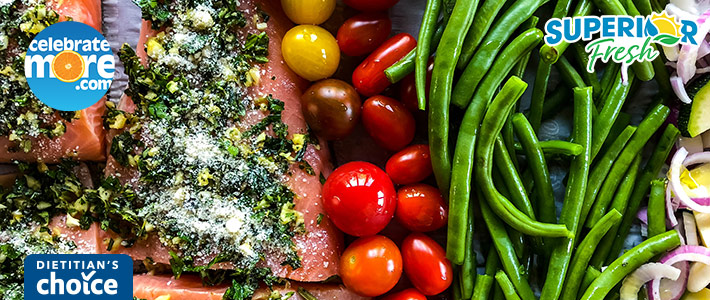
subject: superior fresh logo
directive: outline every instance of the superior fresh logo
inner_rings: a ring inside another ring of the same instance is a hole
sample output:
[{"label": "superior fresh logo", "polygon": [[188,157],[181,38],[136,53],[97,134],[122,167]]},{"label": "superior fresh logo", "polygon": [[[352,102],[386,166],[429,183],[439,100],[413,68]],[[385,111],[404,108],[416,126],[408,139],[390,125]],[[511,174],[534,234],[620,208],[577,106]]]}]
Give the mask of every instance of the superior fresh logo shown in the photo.
[{"label": "superior fresh logo", "polygon": [[68,21],[57,23],[41,31],[30,44],[25,57],[25,73],[29,86],[38,99],[54,109],[66,111],[74,111],[87,108],[100,100],[109,89],[113,79],[115,68],[114,57],[108,42],[100,33],[91,27],[82,23]]},{"label": "superior fresh logo", "polygon": [[654,13],[650,16],[592,16],[557,19],[550,19],[545,25],[545,42],[552,47],[564,41],[570,43],[581,41],[589,42],[584,49],[589,53],[588,72],[594,72],[595,63],[599,60],[605,62],[612,61],[628,65],[636,61],[651,61],[658,57],[659,51],[652,45],[673,46],[680,44],[698,45],[698,41],[695,36],[699,28],[695,21],[687,20],[679,20],[664,13],[660,14]]},{"label": "superior fresh logo", "polygon": [[105,255],[31,255],[26,258],[24,264],[25,279],[24,283],[25,299],[32,300],[50,299],[54,300],[69,299],[73,300],[92,299],[119,300],[132,300],[132,284],[133,261],[128,255]]}]

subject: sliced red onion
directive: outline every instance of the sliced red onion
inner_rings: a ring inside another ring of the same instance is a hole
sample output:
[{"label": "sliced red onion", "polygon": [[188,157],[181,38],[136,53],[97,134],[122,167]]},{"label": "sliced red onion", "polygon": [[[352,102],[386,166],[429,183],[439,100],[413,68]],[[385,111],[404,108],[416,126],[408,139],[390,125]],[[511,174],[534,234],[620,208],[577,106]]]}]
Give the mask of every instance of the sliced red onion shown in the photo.
[{"label": "sliced red onion", "polygon": [[710,43],[707,42],[709,41],[703,40],[700,45],[699,49],[698,50],[698,55],[696,55],[700,58],[702,58],[709,54],[710,54]]},{"label": "sliced red onion", "polygon": [[684,204],[692,210],[704,213],[710,213],[710,206],[701,205],[693,201],[686,193],[680,181],[681,168],[683,167],[683,163],[685,160],[688,154],[687,150],[684,148],[679,148],[676,152],[671,162],[670,167],[670,173],[669,177],[670,185],[675,196],[679,198],[680,202]]},{"label": "sliced red onion", "polygon": [[681,47],[677,63],[677,72],[682,81],[683,84],[687,84],[690,80],[695,75],[696,69],[696,62],[698,58],[698,51],[699,47],[696,45],[683,44]]},{"label": "sliced red onion", "polygon": [[[692,138],[688,137],[679,137],[679,138],[676,144],[678,148],[684,148],[690,153],[689,157],[693,155],[704,151],[703,141],[701,136],[697,136]],[[684,161],[684,165],[687,166],[685,163]]]},{"label": "sliced red onion", "polygon": [[[710,249],[705,247],[684,245],[677,248],[660,259],[659,262],[665,264],[674,266],[678,263],[686,262],[700,262],[706,264],[710,264]],[[673,287],[679,290],[683,290],[677,298],[662,298],[661,295],[660,280],[654,280],[649,286],[650,291],[649,296],[651,300],[676,300],[680,298],[685,291],[687,283],[676,282]]]},{"label": "sliced red onion", "polygon": [[688,279],[689,269],[689,263],[684,261],[674,264],[673,266],[680,270],[680,275],[678,279],[673,281],[668,279],[654,280],[648,283],[647,287],[648,295],[650,300],[678,300],[684,295]]},{"label": "sliced red onion", "polygon": [[703,142],[704,148],[710,148],[710,130],[708,130],[701,134],[701,135]]},{"label": "sliced red onion", "polygon": [[665,194],[666,198],[666,216],[670,226],[674,227],[678,225],[678,223],[677,219],[675,215],[675,211],[677,208],[677,206],[674,206],[673,199],[671,195],[671,189],[670,185],[667,185]]},{"label": "sliced red onion", "polygon": [[641,286],[652,280],[659,280],[663,278],[667,278],[674,281],[678,279],[682,271],[670,265],[659,263],[648,263],[641,266],[623,280],[620,292],[620,300],[637,300],[639,291]]},{"label": "sliced red onion", "polygon": [[692,101],[688,95],[686,90],[685,89],[684,83],[682,78],[678,76],[672,76],[670,79],[672,88],[675,93],[681,101],[687,104],[693,103],[692,102]]},{"label": "sliced red onion", "polygon": [[693,246],[698,246],[699,244],[697,232],[697,228],[695,218],[692,213],[685,211],[682,214],[684,227],[685,231],[686,244]]},{"label": "sliced red onion", "polygon": [[641,222],[643,224],[648,224],[648,214],[647,207],[643,207],[638,211],[637,216],[637,217]]},{"label": "sliced red onion", "polygon": [[672,0],[664,9],[672,16],[676,16],[682,19],[693,19],[697,18],[700,13],[695,6],[695,0]]},{"label": "sliced red onion", "polygon": [[710,73],[710,67],[702,67],[704,68],[700,68],[696,69],[696,74],[703,74]]},{"label": "sliced red onion", "polygon": [[677,68],[675,63],[678,59],[680,48],[679,46],[664,46],[662,47],[665,56],[668,61],[673,63],[673,68]]},{"label": "sliced red onion", "polygon": [[683,166],[687,167],[693,165],[701,164],[706,163],[710,163],[710,151],[707,151],[703,152],[699,152],[688,155],[686,159],[683,162]]}]

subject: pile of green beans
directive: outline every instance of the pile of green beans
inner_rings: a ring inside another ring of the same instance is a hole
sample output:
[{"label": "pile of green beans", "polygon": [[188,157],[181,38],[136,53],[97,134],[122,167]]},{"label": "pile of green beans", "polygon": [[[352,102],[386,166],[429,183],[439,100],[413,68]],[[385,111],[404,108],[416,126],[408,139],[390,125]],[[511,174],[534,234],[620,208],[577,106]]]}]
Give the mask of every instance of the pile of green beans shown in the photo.
[{"label": "pile of green beans", "polygon": [[[551,15],[543,7],[550,0],[427,0],[417,48],[385,72],[393,83],[414,72],[418,109],[428,108],[428,135],[434,174],[438,186],[449,207],[446,255],[454,265],[454,299],[536,299],[534,291],[539,290],[542,300],[618,298],[615,288],[627,274],[658,255],[678,245],[680,237],[674,231],[666,232],[664,198],[665,182],[655,180],[680,132],[672,125],[667,125],[659,139],[653,138],[669,116],[670,109],[661,102],[671,94],[668,73],[661,60],[633,63],[624,81],[619,63],[598,61],[592,73],[587,69],[589,58],[583,41],[552,46],[543,44],[545,18],[583,17],[593,14],[646,15],[664,8],[656,0],[556,0]],[[649,192],[649,240],[622,254],[623,245],[638,211]],[[659,94],[640,122],[624,111],[641,87],[640,82],[655,80],[659,87]],[[547,141],[539,134],[551,119],[565,118],[572,115],[572,131],[570,136]],[[552,173],[560,167],[567,168],[564,196],[554,195]],[[521,98],[530,85],[522,79],[533,76],[529,106]],[[426,68],[433,55],[434,69],[428,83]],[[479,245],[491,245],[486,254],[476,253]],[[650,148],[655,148],[650,157],[644,155]],[[478,264],[483,257],[485,268]],[[432,87],[426,95],[427,83]]]}]

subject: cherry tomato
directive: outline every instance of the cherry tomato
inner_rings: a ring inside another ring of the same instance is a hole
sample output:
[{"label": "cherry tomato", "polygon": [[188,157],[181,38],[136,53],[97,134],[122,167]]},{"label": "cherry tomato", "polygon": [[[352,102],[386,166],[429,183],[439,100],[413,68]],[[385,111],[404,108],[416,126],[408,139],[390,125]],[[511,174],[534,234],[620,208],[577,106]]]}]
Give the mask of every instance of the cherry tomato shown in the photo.
[{"label": "cherry tomato", "polygon": [[436,295],[444,291],[451,285],[453,278],[452,266],[450,262],[446,257],[445,250],[431,238],[421,233],[413,233],[404,240],[401,246],[402,255],[404,264],[404,271],[414,286],[421,292],[426,295],[431,296]]},{"label": "cherry tomato", "polygon": [[420,232],[427,232],[436,230],[447,224],[448,209],[439,190],[432,186],[425,184],[406,185],[398,191],[398,202],[395,217],[398,222],[411,231]]},{"label": "cherry tomato", "polygon": [[401,254],[395,243],[383,236],[376,235],[361,238],[352,243],[344,252],[340,260],[340,275],[344,283],[347,288],[362,296],[369,297],[375,297],[384,294],[393,288],[400,279],[402,271],[402,259]]},{"label": "cherry tomato", "polygon": [[415,183],[422,181],[431,175],[433,171],[431,162],[430,151],[428,145],[412,145],[395,154],[387,161],[385,169],[393,182],[393,183],[403,185]]},{"label": "cherry tomato", "polygon": [[315,81],[329,77],[334,74],[338,67],[340,60],[340,50],[334,37],[326,30],[320,27],[313,25],[300,25],[293,28],[286,33],[283,39],[282,46],[282,55],[284,60],[295,73],[304,78],[311,81]]},{"label": "cherry tomato", "polygon": [[390,151],[399,151],[409,144],[413,140],[415,133],[415,121],[411,112],[400,102],[388,97],[378,95],[367,99],[363,105],[362,110],[362,118],[365,129],[377,144]]},{"label": "cherry tomato", "polygon": [[384,71],[402,58],[416,47],[416,41],[414,37],[406,33],[401,33],[389,39],[372,53],[357,67],[353,73],[353,83],[357,91],[366,96],[373,96],[381,93],[391,84],[385,75]]},{"label": "cherry tomato", "polygon": [[345,4],[355,9],[362,11],[383,11],[388,9],[394,6],[400,0],[344,0]]},{"label": "cherry tomato", "polygon": [[[400,81],[400,86],[399,90],[400,100],[409,110],[415,113],[418,112],[422,112],[422,110],[419,110],[418,103],[415,78],[414,72]],[[431,77],[433,69],[433,64],[434,60],[431,58],[427,70],[427,74],[426,87],[425,92],[428,98],[429,93],[430,89]]]},{"label": "cherry tomato", "polygon": [[333,12],[336,6],[336,0],[281,0],[282,6],[284,11],[290,20],[297,24],[306,24],[317,25],[323,23],[329,19]]},{"label": "cherry tomato", "polygon": [[319,136],[329,140],[341,139],[350,134],[357,123],[359,119],[361,111],[361,102],[360,97],[353,87],[347,83],[343,81],[335,79],[325,79],[314,84],[305,92],[301,99],[304,117],[310,127]]},{"label": "cherry tomato", "polygon": [[386,227],[393,217],[396,206],[396,193],[393,185],[387,174],[375,165],[365,162],[351,162],[337,168],[326,181],[323,187],[323,197],[324,207],[329,217],[338,228],[349,235],[358,236],[367,236],[376,234]]},{"label": "cherry tomato", "polygon": [[411,288],[397,293],[391,294],[383,298],[382,300],[427,300],[426,296],[417,290],[413,288]]},{"label": "cherry tomato", "polygon": [[392,24],[390,19],[386,13],[382,12],[376,13],[361,13],[345,21],[338,31],[337,36],[338,43],[342,52],[350,56],[362,56],[370,53],[387,40],[392,30]]}]

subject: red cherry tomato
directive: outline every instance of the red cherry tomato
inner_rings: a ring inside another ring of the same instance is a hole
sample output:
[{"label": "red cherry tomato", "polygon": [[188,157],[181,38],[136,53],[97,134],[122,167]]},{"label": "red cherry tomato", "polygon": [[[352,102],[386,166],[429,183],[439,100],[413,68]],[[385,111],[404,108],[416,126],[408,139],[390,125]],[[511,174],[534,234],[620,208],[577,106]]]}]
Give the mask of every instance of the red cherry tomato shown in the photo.
[{"label": "red cherry tomato", "polygon": [[400,279],[402,271],[402,259],[401,254],[395,243],[383,236],[377,235],[373,236],[361,238],[352,243],[344,252],[340,260],[340,275],[346,287],[358,294],[367,297],[375,297],[384,294],[393,288]]},{"label": "red cherry tomato", "polygon": [[[400,81],[400,86],[399,90],[400,100],[410,111],[415,112],[421,112],[418,107],[418,101],[416,89],[415,75],[412,73]],[[431,58],[427,69],[426,92],[427,98],[428,98],[430,87],[431,77],[433,69],[433,60]]]},{"label": "red cherry tomato", "polygon": [[431,163],[430,150],[428,145],[412,145],[393,155],[386,163],[386,172],[394,183],[404,185],[420,182],[430,176],[433,172]]},{"label": "red cherry tomato", "polygon": [[448,209],[439,190],[432,186],[425,184],[415,184],[403,187],[398,192],[398,202],[395,217],[399,223],[408,229],[417,232],[427,232],[436,230],[447,224]]},{"label": "red cherry tomato", "polygon": [[367,236],[376,234],[386,227],[393,217],[396,206],[396,193],[393,185],[387,174],[375,165],[365,162],[350,162],[336,169],[326,181],[323,187],[323,196],[324,208],[332,222],[342,231],[352,236]]},{"label": "red cherry tomato", "polygon": [[361,115],[365,129],[377,144],[390,151],[399,151],[409,144],[413,140],[415,133],[415,121],[411,112],[400,102],[388,97],[378,95],[370,98],[364,102]]},{"label": "red cherry tomato", "polygon": [[392,294],[391,294],[383,298],[382,300],[427,300],[426,296],[417,290],[413,288],[396,293]]},{"label": "red cherry tomato", "polygon": [[385,75],[384,71],[402,58],[416,47],[416,41],[414,37],[406,33],[401,33],[388,40],[367,57],[353,72],[353,84],[358,92],[366,96],[373,96],[379,94],[387,88],[391,84]]},{"label": "red cherry tomato", "polygon": [[401,246],[402,255],[404,264],[404,271],[414,286],[423,294],[431,296],[436,295],[444,291],[451,285],[453,278],[452,266],[450,262],[446,257],[444,249],[431,238],[421,233],[413,233],[405,239]]},{"label": "red cherry tomato", "polygon": [[382,12],[376,13],[361,13],[345,21],[338,31],[337,36],[338,43],[342,53],[351,56],[362,56],[370,53],[387,40],[392,30],[392,24],[390,19],[386,13]]},{"label": "red cherry tomato", "polygon": [[344,0],[345,4],[355,9],[362,11],[383,11],[388,9],[394,6],[400,0]]}]

